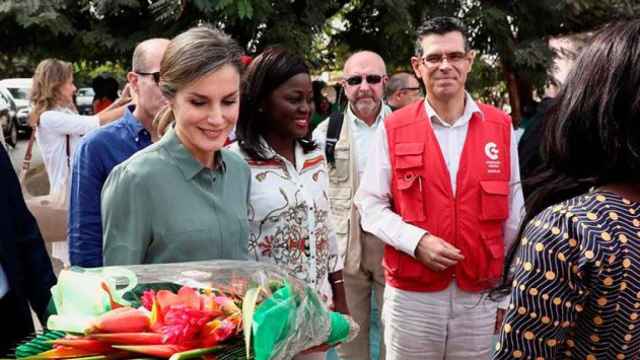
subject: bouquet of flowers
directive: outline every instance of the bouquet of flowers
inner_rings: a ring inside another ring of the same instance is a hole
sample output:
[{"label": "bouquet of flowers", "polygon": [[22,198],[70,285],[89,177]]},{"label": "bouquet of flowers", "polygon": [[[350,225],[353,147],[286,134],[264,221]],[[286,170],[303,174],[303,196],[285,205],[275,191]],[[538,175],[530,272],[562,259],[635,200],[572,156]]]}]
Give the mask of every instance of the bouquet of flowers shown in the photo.
[{"label": "bouquet of flowers", "polygon": [[18,347],[17,356],[30,360],[79,358],[89,360],[134,358],[142,356],[180,360],[193,358],[232,359],[288,359],[305,350],[321,344],[334,344],[349,341],[357,335],[358,327],[351,318],[328,310],[322,305],[314,291],[274,266],[265,263],[230,261],[199,262],[63,270],[51,292],[57,313],[49,317],[47,327],[51,330],[61,331],[66,335],[54,340],[47,339],[53,348],[34,354],[26,354]]}]

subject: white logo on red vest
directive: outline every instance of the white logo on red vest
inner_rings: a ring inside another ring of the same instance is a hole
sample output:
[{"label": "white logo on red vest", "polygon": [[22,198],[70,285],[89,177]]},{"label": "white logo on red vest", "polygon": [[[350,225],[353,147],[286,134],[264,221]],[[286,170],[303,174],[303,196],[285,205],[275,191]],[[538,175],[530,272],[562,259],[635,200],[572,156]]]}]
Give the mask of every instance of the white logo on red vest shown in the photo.
[{"label": "white logo on red vest", "polygon": [[501,173],[501,162],[499,159],[499,150],[497,145],[493,142],[488,142],[484,148],[485,155],[487,156],[488,160],[486,160],[487,169],[488,173],[497,174]]},{"label": "white logo on red vest", "polygon": [[485,145],[485,146],[484,150],[487,157],[492,160],[497,160],[499,151],[497,146],[494,142],[490,142]]}]

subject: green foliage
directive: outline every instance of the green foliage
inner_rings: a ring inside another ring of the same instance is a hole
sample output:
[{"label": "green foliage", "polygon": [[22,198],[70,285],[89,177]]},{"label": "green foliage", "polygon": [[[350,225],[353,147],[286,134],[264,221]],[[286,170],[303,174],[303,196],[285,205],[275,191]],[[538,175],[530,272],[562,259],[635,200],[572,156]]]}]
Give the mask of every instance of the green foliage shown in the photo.
[{"label": "green foliage", "polygon": [[103,63],[99,63],[84,61],[80,61],[75,63],[74,64],[74,80],[77,87],[91,87],[92,81],[95,77],[102,75],[108,75],[116,79],[122,88],[122,86],[126,81],[127,69],[122,63],[114,63],[110,61]]},{"label": "green foliage", "polygon": [[[489,65],[482,63],[473,68],[469,84],[481,97],[507,90],[506,77],[514,80],[508,84],[509,94],[520,96],[519,103],[530,101],[532,91],[544,85],[554,55],[546,43],[550,37],[592,30],[607,22],[640,15],[640,2],[625,0],[372,0],[93,0],[5,0],[0,3],[0,77],[29,76],[38,62],[45,57],[57,57],[77,63],[86,61],[90,68],[109,63],[128,68],[132,51],[138,42],[151,37],[171,37],[195,25],[207,23],[220,27],[230,34],[251,54],[259,53],[268,46],[278,44],[304,55],[314,65],[314,71],[339,70],[350,52],[367,48],[380,53],[386,61],[389,72],[410,69],[409,61],[414,52],[415,36],[414,30],[424,18],[444,15],[460,17],[468,27],[472,46],[482,56],[493,59]],[[482,88],[491,89],[483,95]]]},{"label": "green foliage", "polygon": [[508,97],[506,84],[502,78],[501,66],[497,61],[495,57],[480,57],[475,60],[470,73],[467,78],[467,89],[474,98],[486,103],[491,104],[498,107],[502,107],[508,103]]}]

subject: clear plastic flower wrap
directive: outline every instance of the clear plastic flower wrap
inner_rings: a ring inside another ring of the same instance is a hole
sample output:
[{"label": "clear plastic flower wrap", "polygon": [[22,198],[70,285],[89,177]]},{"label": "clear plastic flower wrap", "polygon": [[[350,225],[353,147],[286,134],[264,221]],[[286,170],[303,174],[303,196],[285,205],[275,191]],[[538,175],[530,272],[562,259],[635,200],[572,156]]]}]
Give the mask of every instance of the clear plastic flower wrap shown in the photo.
[{"label": "clear plastic flower wrap", "polygon": [[[52,288],[53,300],[58,314],[49,317],[48,327],[53,330],[60,330],[72,333],[88,333],[88,329],[95,329],[96,317],[112,310],[114,303],[144,310],[144,305],[150,310],[149,299],[169,290],[181,297],[182,287],[197,289],[199,294],[207,294],[216,299],[222,297],[235,300],[238,311],[236,336],[245,340],[244,346],[251,358],[258,360],[277,359],[289,359],[305,350],[321,344],[334,344],[351,341],[358,333],[358,326],[350,317],[330,311],[320,301],[315,291],[272,264],[243,261],[205,261],[197,262],[106,267],[93,269],[73,268],[62,272],[57,285]],[[203,347],[192,345],[189,350],[193,352],[194,347]],[[250,346],[246,346],[247,339]]]}]

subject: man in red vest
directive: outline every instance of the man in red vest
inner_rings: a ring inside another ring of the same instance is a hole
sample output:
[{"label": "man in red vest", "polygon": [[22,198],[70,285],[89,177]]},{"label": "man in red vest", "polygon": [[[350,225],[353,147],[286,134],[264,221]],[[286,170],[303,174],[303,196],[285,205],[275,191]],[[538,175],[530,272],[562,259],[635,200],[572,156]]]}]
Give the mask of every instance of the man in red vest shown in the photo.
[{"label": "man in red vest", "polygon": [[465,83],[475,55],[469,48],[464,25],[454,18],[435,18],[425,22],[417,31],[416,55],[411,60],[415,75],[424,82],[427,93],[425,101],[411,104],[391,114],[372,140],[368,164],[355,200],[362,217],[362,228],[386,242],[383,261],[386,283],[383,312],[387,360],[488,358],[493,335],[501,320],[498,304],[487,297],[487,291],[497,283],[502,271],[505,247],[516,237],[523,202],[520,185],[517,152],[510,117],[496,108],[476,102],[465,90]]}]

